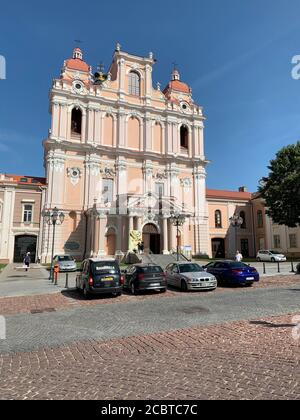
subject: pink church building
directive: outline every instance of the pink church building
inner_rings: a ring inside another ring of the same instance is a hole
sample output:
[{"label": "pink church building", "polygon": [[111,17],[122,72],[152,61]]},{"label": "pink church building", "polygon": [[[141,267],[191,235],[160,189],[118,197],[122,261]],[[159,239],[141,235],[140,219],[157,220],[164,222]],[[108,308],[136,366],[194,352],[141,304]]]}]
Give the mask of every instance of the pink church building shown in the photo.
[{"label": "pink church building", "polygon": [[[152,75],[155,63],[152,52],[146,57],[135,56],[122,51],[119,43],[115,50],[108,74],[92,73],[91,66],[84,61],[82,51],[78,48],[74,49],[73,57],[65,61],[60,76],[54,80],[50,93],[50,106],[52,122],[48,137],[44,142],[46,175],[48,184],[44,210],[56,207],[66,214],[65,222],[57,230],[55,248],[57,253],[71,252],[76,257],[114,255],[119,251],[125,253],[135,247],[137,241],[143,241],[147,252],[167,254],[177,249],[177,231],[170,219],[172,215],[184,215],[185,221],[179,232],[180,247],[190,250],[192,254],[212,254],[209,238],[208,206],[206,196],[206,160],[204,148],[204,119],[203,108],[194,102],[191,88],[181,80],[179,72],[175,68],[167,85],[163,90],[159,83],[153,88]],[[41,258],[49,260],[51,255],[51,227],[45,224],[42,228],[42,241]]]}]

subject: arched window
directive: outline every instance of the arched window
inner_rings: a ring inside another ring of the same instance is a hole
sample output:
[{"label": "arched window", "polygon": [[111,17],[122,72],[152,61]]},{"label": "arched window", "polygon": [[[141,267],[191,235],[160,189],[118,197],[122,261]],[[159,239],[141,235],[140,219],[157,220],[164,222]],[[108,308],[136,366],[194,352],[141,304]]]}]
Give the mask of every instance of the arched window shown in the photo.
[{"label": "arched window", "polygon": [[140,90],[141,92],[140,85],[140,77],[138,73],[134,72],[130,72],[129,75],[129,94],[132,95],[136,96],[140,96]]},{"label": "arched window", "polygon": [[243,218],[243,222],[241,226],[241,229],[246,229],[247,227],[246,214],[243,210],[241,213],[240,211],[240,216],[242,220]]},{"label": "arched window", "polygon": [[189,146],[189,134],[188,127],[184,125],[182,125],[180,129],[180,142],[181,148],[188,150]]},{"label": "arched window", "polygon": [[217,210],[215,213],[215,226],[217,229],[221,229],[222,227],[222,214],[220,210]]},{"label": "arched window", "polygon": [[79,108],[75,108],[72,110],[71,129],[71,133],[77,135],[81,135],[82,131],[82,112]]},{"label": "arched window", "polygon": [[260,209],[257,213],[257,222],[258,228],[263,228],[264,224],[263,219],[263,213]]}]

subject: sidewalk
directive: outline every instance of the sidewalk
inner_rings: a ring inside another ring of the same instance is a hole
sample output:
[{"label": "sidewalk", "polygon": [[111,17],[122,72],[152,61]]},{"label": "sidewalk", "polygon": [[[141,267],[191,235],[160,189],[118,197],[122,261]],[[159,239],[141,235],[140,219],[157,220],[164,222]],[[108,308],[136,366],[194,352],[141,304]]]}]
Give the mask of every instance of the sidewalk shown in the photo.
[{"label": "sidewalk", "polygon": [[60,281],[60,287],[54,286],[49,280],[49,272],[43,267],[39,265],[32,265],[27,273],[22,267],[22,264],[9,264],[2,272],[0,275],[0,297],[32,296],[37,295],[50,294],[59,292],[63,290],[64,286]]}]

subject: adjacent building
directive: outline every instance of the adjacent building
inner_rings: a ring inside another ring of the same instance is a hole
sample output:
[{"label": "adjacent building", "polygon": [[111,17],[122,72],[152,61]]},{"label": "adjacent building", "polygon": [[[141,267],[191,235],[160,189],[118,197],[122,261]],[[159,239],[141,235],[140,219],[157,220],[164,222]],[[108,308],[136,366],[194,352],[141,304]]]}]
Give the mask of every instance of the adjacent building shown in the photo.
[{"label": "adjacent building", "polygon": [[0,262],[22,262],[25,252],[31,252],[33,262],[36,259],[40,245],[40,230],[41,210],[44,205],[43,199],[46,188],[46,179],[33,177],[0,174]]}]

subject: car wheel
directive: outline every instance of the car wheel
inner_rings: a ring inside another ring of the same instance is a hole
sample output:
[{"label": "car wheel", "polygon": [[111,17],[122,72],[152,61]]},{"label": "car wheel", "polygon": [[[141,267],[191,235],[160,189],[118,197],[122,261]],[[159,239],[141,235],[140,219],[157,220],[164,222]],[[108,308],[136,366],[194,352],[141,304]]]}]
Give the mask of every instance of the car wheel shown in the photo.
[{"label": "car wheel", "polygon": [[166,293],[167,289],[163,288],[165,289],[161,289],[160,292],[162,293]]},{"label": "car wheel", "polygon": [[183,279],[181,282],[181,290],[182,292],[186,292],[188,291],[187,284]]},{"label": "car wheel", "polygon": [[253,285],[253,283],[249,283],[245,284],[245,287],[251,288]]},{"label": "car wheel", "polygon": [[273,258],[272,257],[271,262],[275,263],[275,258]]},{"label": "car wheel", "polygon": [[257,261],[260,262],[261,262],[261,258],[257,258]]},{"label": "car wheel", "polygon": [[121,292],[117,292],[113,294],[113,297],[116,298],[121,296],[123,294]]},{"label": "car wheel", "polygon": [[131,291],[132,295],[137,295],[137,291],[134,283],[133,281],[131,284]]}]

